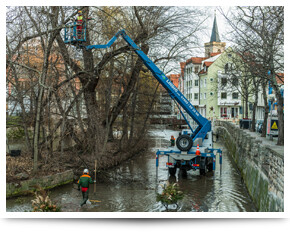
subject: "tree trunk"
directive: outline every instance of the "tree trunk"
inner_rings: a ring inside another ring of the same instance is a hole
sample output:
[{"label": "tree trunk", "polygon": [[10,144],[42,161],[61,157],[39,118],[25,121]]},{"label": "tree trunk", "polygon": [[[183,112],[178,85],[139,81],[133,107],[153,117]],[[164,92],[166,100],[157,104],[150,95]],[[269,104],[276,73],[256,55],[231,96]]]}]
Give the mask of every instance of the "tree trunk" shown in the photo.
[{"label": "tree trunk", "polygon": [[129,143],[130,145],[134,136],[134,129],[135,119],[136,105],[137,95],[139,87],[139,78],[137,81],[136,88],[133,94],[132,99],[131,107],[132,111],[131,119],[130,124],[130,132],[129,139]]},{"label": "tree trunk", "polygon": [[97,110],[96,91],[86,87],[84,89],[84,97],[86,102],[87,116],[87,124],[88,126],[86,134],[87,142],[87,150],[93,154],[96,154],[98,150],[99,152],[99,147],[97,135],[101,137],[99,128],[98,124],[99,120],[99,115]]},{"label": "tree trunk", "polygon": [[[33,170],[35,173],[38,169],[39,150],[39,144],[40,128],[41,122],[42,106],[42,102],[44,91],[44,87],[40,86],[40,90],[38,95],[37,102],[36,112],[35,123],[33,139],[33,159],[34,157],[33,164]],[[43,72],[42,74],[41,81],[44,81],[46,78],[46,73]]]},{"label": "tree trunk", "polygon": [[143,125],[139,133],[139,136],[135,141],[132,147],[134,147],[139,143],[142,138],[144,138],[144,134],[146,129],[147,123],[148,120],[154,104],[154,101],[157,95],[157,91],[159,86],[159,83],[158,83],[155,89],[152,100],[151,99],[151,104],[149,104],[146,117],[145,118],[144,123],[141,125]]},{"label": "tree trunk", "polygon": [[283,146],[284,144],[284,111],[283,107],[284,109],[283,103],[284,101],[282,96],[281,98],[281,94],[278,98],[278,106],[277,110],[278,116],[278,122],[279,126],[278,137],[277,145],[279,145]]},{"label": "tree trunk", "polygon": [[119,149],[121,152],[123,148],[127,146],[126,145],[128,141],[128,125],[127,106],[125,106],[123,110],[122,119],[122,134],[121,138],[119,142]]},{"label": "tree trunk", "polygon": [[[144,64],[141,58],[138,57],[138,58],[132,71],[132,73],[129,81],[127,86],[117,103],[113,108],[109,115],[109,119],[111,119],[111,124],[113,124],[123,109],[127,103],[131,94],[134,89],[136,83],[143,65]],[[148,54],[149,49],[147,45],[143,45],[142,44],[141,49],[145,54]],[[106,125],[106,121],[103,121],[103,124]]]},{"label": "tree trunk", "polygon": [[284,104],[284,100],[281,94],[280,89],[277,83],[276,79],[276,75],[274,71],[274,59],[272,54],[271,53],[270,59],[271,83],[272,86],[275,92],[275,94],[277,101],[278,124],[278,138],[277,145],[284,145]]},{"label": "tree trunk", "polygon": [[264,105],[265,106],[264,109],[264,119],[263,124],[262,133],[261,137],[266,137],[267,129],[267,123],[269,112],[267,96],[266,90],[267,84],[267,80],[264,80],[262,84],[263,95]]},{"label": "tree trunk", "polygon": [[254,132],[256,131],[255,127],[256,123],[256,111],[258,103],[258,86],[255,91],[255,100],[253,105],[252,120],[251,131]]},{"label": "tree trunk", "polygon": [[[277,85],[273,85],[274,91],[275,91],[275,95],[277,99],[277,104],[278,122],[278,138],[277,145],[284,145],[284,100],[280,92],[280,90],[278,86]],[[271,81],[274,82],[274,80]]]},{"label": "tree trunk", "polygon": [[245,100],[245,118],[248,119],[248,96],[246,93]]}]

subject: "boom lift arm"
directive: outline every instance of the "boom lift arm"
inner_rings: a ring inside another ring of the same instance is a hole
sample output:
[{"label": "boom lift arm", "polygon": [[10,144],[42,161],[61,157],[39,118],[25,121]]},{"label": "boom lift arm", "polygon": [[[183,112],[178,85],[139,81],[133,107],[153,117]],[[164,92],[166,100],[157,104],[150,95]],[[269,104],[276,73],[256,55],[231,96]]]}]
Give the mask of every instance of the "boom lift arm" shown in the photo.
[{"label": "boom lift arm", "polygon": [[[153,75],[158,81],[168,92],[171,98],[179,104],[189,115],[199,126],[193,131],[191,127],[188,122],[187,122],[192,131],[192,135],[191,136],[193,141],[198,138],[204,140],[208,132],[211,131],[211,122],[202,116],[194,107],[185,97],[174,85],[166,76],[148,57],[135,43],[126,33],[124,29],[116,33],[114,37],[105,45],[93,45],[85,46],[85,50],[98,49],[109,48],[116,40],[120,35],[134,51],[142,60],[147,68],[151,71]],[[182,115],[184,116],[182,112],[181,110]]]}]

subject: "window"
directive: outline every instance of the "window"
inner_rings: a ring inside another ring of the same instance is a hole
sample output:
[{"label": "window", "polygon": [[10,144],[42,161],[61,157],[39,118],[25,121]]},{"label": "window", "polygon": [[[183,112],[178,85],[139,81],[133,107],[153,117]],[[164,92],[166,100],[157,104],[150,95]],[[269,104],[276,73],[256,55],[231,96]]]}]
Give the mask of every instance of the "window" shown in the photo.
[{"label": "window", "polygon": [[231,108],[231,117],[233,118],[237,118],[238,116],[238,108]]},{"label": "window", "polygon": [[226,99],[227,98],[227,94],[228,93],[224,92],[222,93],[221,94],[221,99]]},{"label": "window", "polygon": [[195,80],[195,86],[198,86],[198,80]]},{"label": "window", "polygon": [[213,82],[213,78],[210,78],[210,81]]},{"label": "window", "polygon": [[213,96],[213,92],[210,92],[210,95]]},{"label": "window", "polygon": [[238,77],[234,75],[232,79],[232,82],[233,86],[237,87],[238,85]]},{"label": "window", "polygon": [[198,66],[195,66],[195,73],[198,73]]},{"label": "window", "polygon": [[203,97],[203,94],[201,92],[200,94],[200,99],[204,98]]},{"label": "window", "polygon": [[234,64],[230,63],[227,63],[225,66],[225,73],[228,73],[229,71],[233,71],[234,68],[235,70],[235,68]]},{"label": "window", "polygon": [[222,86],[226,86],[227,84],[227,78],[221,78],[221,82]]},{"label": "window", "polygon": [[206,87],[206,79],[204,79],[204,87]]},{"label": "window", "polygon": [[227,117],[227,108],[225,107],[221,107],[220,111],[221,109],[220,113],[220,117]]},{"label": "window", "polygon": [[232,93],[232,99],[238,99],[239,98],[239,94],[237,93]]},{"label": "window", "polygon": [[204,93],[204,99],[206,99],[206,93]]},{"label": "window", "polygon": [[198,93],[194,93],[194,99],[197,100],[198,98]]}]

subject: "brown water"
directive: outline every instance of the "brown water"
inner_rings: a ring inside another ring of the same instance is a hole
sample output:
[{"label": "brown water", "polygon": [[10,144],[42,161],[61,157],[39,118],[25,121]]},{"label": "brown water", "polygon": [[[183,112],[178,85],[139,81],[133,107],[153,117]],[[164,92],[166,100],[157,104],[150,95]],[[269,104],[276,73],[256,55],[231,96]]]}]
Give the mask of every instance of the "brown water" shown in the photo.
[{"label": "brown water", "polygon": [[[186,178],[181,177],[177,172],[176,177],[170,177],[165,164],[167,160],[166,156],[160,157],[158,173],[158,179],[156,176],[155,151],[159,148],[168,146],[168,140],[173,131],[169,130],[155,130],[152,135],[155,141],[155,145],[151,152],[141,155],[136,156],[114,169],[108,172],[106,180],[98,183],[97,181],[95,194],[93,184],[90,189],[89,199],[101,201],[97,202],[92,201],[82,207],[78,207],[81,200],[81,193],[76,190],[76,185],[72,184],[66,185],[52,190],[50,195],[52,199],[62,206],[62,211],[71,212],[157,212],[166,211],[165,207],[159,202],[156,202],[156,192],[161,193],[162,188],[161,185],[169,181],[178,183],[181,189],[185,194],[184,199],[180,202],[178,208],[174,205],[170,206],[168,211],[189,212],[250,212],[256,210],[248,194],[237,169],[233,162],[227,154],[222,144],[215,143],[214,147],[223,149],[223,160],[222,171],[217,160],[216,171],[207,173],[205,176],[200,176],[198,171],[189,171]],[[7,200],[6,210],[9,212],[16,211],[30,211],[32,197],[22,197],[20,198]]]}]

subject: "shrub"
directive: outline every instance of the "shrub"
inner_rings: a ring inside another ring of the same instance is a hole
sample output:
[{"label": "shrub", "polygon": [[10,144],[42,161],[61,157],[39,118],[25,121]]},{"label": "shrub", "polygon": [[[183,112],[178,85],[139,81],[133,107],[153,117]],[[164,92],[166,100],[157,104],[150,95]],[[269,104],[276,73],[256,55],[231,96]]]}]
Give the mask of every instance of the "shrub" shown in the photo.
[{"label": "shrub", "polygon": [[157,201],[161,201],[161,203],[166,206],[167,206],[170,204],[177,204],[177,201],[182,200],[184,196],[183,192],[179,190],[177,183],[173,183],[175,184],[170,184],[162,186],[163,188],[163,190],[161,194],[157,194],[157,198],[156,196]]},{"label": "shrub", "polygon": [[36,199],[32,200],[32,205],[33,209],[32,212],[60,212],[61,210],[61,208],[52,203],[51,199],[50,199],[48,194],[45,190],[41,189],[40,190],[35,192],[35,198]]},{"label": "shrub", "polygon": [[23,128],[15,127],[17,128],[13,128],[8,131],[7,134],[8,139],[20,139],[24,138],[24,130]]}]

